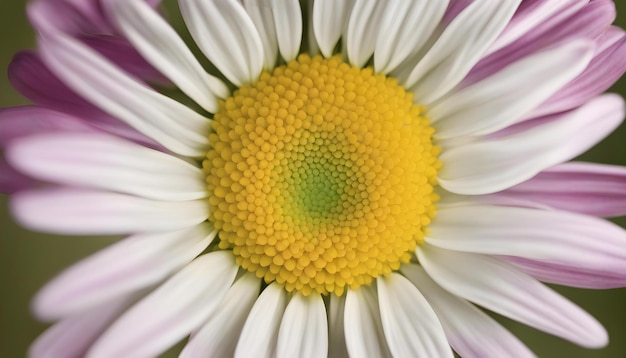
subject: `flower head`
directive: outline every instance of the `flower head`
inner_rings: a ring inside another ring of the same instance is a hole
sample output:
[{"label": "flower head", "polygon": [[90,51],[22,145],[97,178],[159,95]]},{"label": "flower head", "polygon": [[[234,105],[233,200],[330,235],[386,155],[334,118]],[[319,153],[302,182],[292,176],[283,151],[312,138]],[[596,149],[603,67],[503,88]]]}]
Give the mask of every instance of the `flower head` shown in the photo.
[{"label": "flower head", "polygon": [[[15,217],[27,227],[53,233],[87,235],[126,234],[131,236],[66,270],[35,297],[34,312],[42,319],[61,320],[34,342],[32,356],[155,356],[191,334],[181,356],[452,357],[452,348],[462,356],[533,356],[521,342],[476,305],[589,348],[605,346],[608,334],[596,320],[539,281],[593,288],[626,286],[626,231],[599,217],[625,214],[624,168],[581,163],[564,163],[587,150],[622,123],[625,102],[618,95],[601,95],[626,70],[626,35],[612,24],[615,9],[612,1],[418,1],[178,0],[184,22],[203,56],[196,55],[154,7],[141,0],[103,0],[69,29],[47,19],[50,9],[43,0],[30,13],[40,33],[38,53],[15,59],[12,75],[21,90],[41,106],[0,112],[0,124],[10,129],[36,115],[45,124],[7,135],[6,159],[13,169],[43,184],[13,194],[11,204]],[[34,63],[57,87],[19,86],[32,80],[23,69]],[[117,46],[108,52],[89,40],[103,35],[142,56],[126,58]],[[52,88],[59,88],[77,99],[70,104]],[[99,21],[94,31],[84,19],[95,15]],[[84,37],[85,26],[100,35]]]}]

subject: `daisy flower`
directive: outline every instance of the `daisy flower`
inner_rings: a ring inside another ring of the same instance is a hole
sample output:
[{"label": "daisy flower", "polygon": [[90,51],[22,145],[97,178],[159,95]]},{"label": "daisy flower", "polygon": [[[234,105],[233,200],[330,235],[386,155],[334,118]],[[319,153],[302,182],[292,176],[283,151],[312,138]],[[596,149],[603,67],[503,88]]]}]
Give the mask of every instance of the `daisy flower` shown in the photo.
[{"label": "daisy flower", "polygon": [[[626,69],[625,31],[612,26],[616,11],[610,0],[404,1],[178,0],[182,17],[198,52],[147,1],[111,0],[60,3],[80,9],[74,17],[45,6],[60,2],[40,0],[29,13],[39,32],[38,52],[17,59],[11,72],[17,87],[40,106],[4,109],[0,119],[8,171],[37,181],[11,195],[11,209],[17,221],[34,230],[67,235],[130,235],[126,238],[67,269],[41,290],[32,304],[38,318],[56,322],[30,348],[31,357],[154,357],[189,336],[181,357],[453,357],[453,350],[463,357],[532,357],[533,353],[478,306],[590,349],[605,346],[608,333],[594,318],[541,282],[589,288],[626,287],[626,231],[601,217],[626,214],[626,168],[568,161],[586,151],[616,128],[625,116],[623,98],[603,93]],[[119,41],[112,51],[103,51],[97,35],[105,32]]]}]

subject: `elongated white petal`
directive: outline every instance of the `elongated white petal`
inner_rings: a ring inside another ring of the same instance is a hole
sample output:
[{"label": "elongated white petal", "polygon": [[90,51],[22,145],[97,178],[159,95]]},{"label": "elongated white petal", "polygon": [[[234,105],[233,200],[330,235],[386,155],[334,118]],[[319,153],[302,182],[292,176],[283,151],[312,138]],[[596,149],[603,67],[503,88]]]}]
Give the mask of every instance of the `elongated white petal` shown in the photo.
[{"label": "elongated white petal", "polygon": [[346,344],[348,352],[350,357],[376,358],[392,357],[384,334],[382,325],[378,299],[375,285],[371,285],[366,287],[360,287],[355,290],[348,290],[346,298],[344,314],[344,325]]},{"label": "elongated white petal", "polygon": [[25,191],[18,193],[11,198],[11,209],[17,220],[31,229],[55,233],[73,235],[110,235],[140,232],[155,232],[172,231],[194,226],[206,220],[209,212],[207,200],[199,200],[180,202],[171,202],[155,201],[121,194],[73,189],[43,189]]},{"label": "elongated white petal", "polygon": [[243,0],[243,4],[248,14],[255,26],[259,34],[263,46],[264,62],[264,70],[272,70],[276,65],[278,53],[278,42],[272,9],[265,0]]},{"label": "elongated white petal", "polygon": [[303,28],[302,13],[299,0],[271,0],[270,2],[272,9],[278,43],[279,50],[283,59],[287,62],[295,59],[298,54],[302,40]]},{"label": "elongated white petal", "polygon": [[107,113],[127,123],[139,131],[155,140],[170,150],[181,155],[197,157],[205,154],[210,121],[182,104],[151,89],[124,72],[100,55],[75,39],[57,33],[47,36],[40,41],[41,52],[47,64],[64,83]]},{"label": "elongated white petal", "polygon": [[249,313],[259,294],[260,286],[261,281],[252,273],[247,273],[236,281],[232,286],[220,304],[220,308],[212,315],[209,318],[197,332],[193,334],[189,341],[184,348],[180,355],[181,358],[210,357],[233,357],[241,330]]},{"label": "elongated white petal", "polygon": [[532,352],[512,334],[493,319],[468,302],[453,295],[443,289],[432,280],[421,267],[412,264],[401,267],[402,273],[419,289],[435,312],[442,325],[450,344],[458,354],[465,358],[498,357],[535,357]]},{"label": "elongated white petal", "polygon": [[374,52],[378,33],[382,30],[383,15],[388,4],[387,2],[383,1],[356,0],[350,16],[346,41],[347,43],[347,52],[350,63],[354,66],[363,67]]},{"label": "elongated white petal", "polygon": [[454,193],[475,195],[493,193],[510,187],[531,178],[542,170],[570,159],[584,152],[614,130],[624,119],[624,102],[621,97],[614,95],[604,95],[593,100],[576,110],[549,118],[537,126],[505,136],[479,140],[473,143],[445,150],[439,158],[444,164],[438,174],[439,182],[443,188]]},{"label": "elongated white petal", "polygon": [[179,0],[179,5],[186,24],[193,38],[207,58],[216,66],[227,79],[237,86],[253,82],[259,75],[263,67],[263,45],[257,29],[240,2],[233,0]]},{"label": "elongated white petal", "polygon": [[584,70],[593,57],[593,43],[589,41],[576,41],[528,57],[517,62],[484,80],[451,95],[433,106],[428,113],[436,130],[435,136],[442,139],[461,136],[473,136],[490,134],[520,121],[527,113],[550,97]]},{"label": "elongated white petal", "polygon": [[354,0],[337,1],[335,0],[315,0],[313,3],[313,14],[312,18],[314,34],[322,54],[326,57],[332,57],[334,49],[342,35],[346,33]]},{"label": "elongated white petal", "polygon": [[123,30],[124,34],[150,63],[164,74],[186,94],[209,112],[216,112],[218,108],[218,99],[227,97],[229,93],[228,87],[219,79],[206,73],[184,42],[170,25],[150,6],[144,0],[112,0],[110,6],[119,26]]},{"label": "elongated white petal", "polygon": [[37,358],[78,357],[83,357],[91,345],[114,318],[122,312],[133,298],[128,296],[123,296],[109,301],[86,312],[65,319],[55,324],[42,333],[30,346],[28,352],[28,357]]},{"label": "elongated white petal", "polygon": [[382,323],[389,348],[394,357],[454,357],[447,341],[442,327],[435,313],[419,290],[404,277],[393,272],[390,276],[379,278],[377,282],[379,304]]},{"label": "elongated white petal", "polygon": [[287,297],[286,292],[280,285],[273,283],[264,289],[252,308],[243,328],[235,352],[235,357],[245,358],[255,356],[253,357],[266,358],[275,357],[280,325],[287,305]]},{"label": "elongated white petal", "polygon": [[235,278],[238,268],[231,253],[226,251],[218,251],[200,257],[189,264],[178,273],[132,307],[109,328],[93,346],[88,355],[93,358],[119,356],[139,357],[156,356],[198,327],[216,310]]},{"label": "elongated white petal", "polygon": [[448,0],[433,1],[425,0],[415,0],[413,1],[391,1],[384,14],[381,27],[385,30],[378,33],[374,55],[374,67],[376,72],[387,73],[391,72],[401,63],[411,55],[419,52],[438,26],[448,6]]},{"label": "elongated white petal", "polygon": [[201,169],[171,155],[135,144],[115,137],[102,134],[56,133],[31,136],[13,142],[7,149],[7,157],[13,166],[26,173],[42,180],[78,186],[122,192],[157,200],[187,201],[207,197],[205,177]]},{"label": "elongated white petal", "polygon": [[626,277],[626,254],[623,249],[626,245],[626,231],[609,221],[588,216],[559,211],[547,211],[513,207],[481,206],[473,206],[442,208],[430,227],[430,231],[426,240],[431,245],[451,250],[496,255],[506,255],[539,260],[550,263],[583,268],[590,270],[609,273]]},{"label": "elongated white petal", "polygon": [[157,234],[137,234],[121,241],[75,264],[46,285],[34,298],[33,309],[39,318],[48,320],[57,319],[75,314],[117,297],[135,292],[160,282],[184,265],[191,261],[207,247],[217,234],[209,224],[202,224],[192,228],[173,232]]},{"label": "elongated white petal", "polygon": [[405,86],[413,91],[415,95],[415,100],[422,104],[429,105],[446,94],[458,84],[481,58],[488,48],[500,34],[513,15],[521,0],[512,0],[508,1],[475,1],[465,8],[447,27],[431,48],[418,63],[404,82]]},{"label": "elongated white petal", "polygon": [[346,298],[346,295],[338,296],[334,294],[330,294],[329,301],[328,315],[329,341],[328,357],[347,358],[349,357],[346,345],[344,323],[344,314]]},{"label": "elongated white petal", "polygon": [[321,296],[314,294],[305,297],[299,294],[295,294],[289,302],[282,318],[278,339],[276,356],[280,358],[300,357],[307,358],[323,358],[328,356],[328,325],[325,307]]},{"label": "elongated white petal", "polygon": [[575,305],[536,280],[507,263],[485,255],[455,252],[427,245],[418,248],[417,253],[420,262],[430,277],[447,291],[480,305],[488,309],[546,332],[553,334],[585,347],[596,348],[606,345],[608,338],[606,331],[595,319]]}]

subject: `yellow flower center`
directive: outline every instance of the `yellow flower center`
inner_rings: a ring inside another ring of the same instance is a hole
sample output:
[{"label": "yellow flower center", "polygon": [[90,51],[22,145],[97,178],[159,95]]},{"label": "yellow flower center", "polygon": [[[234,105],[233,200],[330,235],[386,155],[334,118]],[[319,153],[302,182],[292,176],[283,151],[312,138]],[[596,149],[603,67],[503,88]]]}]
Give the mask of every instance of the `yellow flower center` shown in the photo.
[{"label": "yellow flower center", "polygon": [[296,290],[305,295],[315,292],[343,294],[347,286],[353,289],[370,283],[375,277],[388,274],[410,260],[413,251],[423,240],[426,227],[434,216],[437,197],[433,190],[436,180],[438,148],[432,145],[433,129],[423,115],[424,109],[413,104],[411,95],[392,78],[374,74],[371,68],[360,69],[346,64],[338,57],[327,59],[302,55],[298,59],[262,74],[257,82],[240,88],[222,104],[213,121],[213,132],[209,137],[212,147],[203,163],[210,191],[211,221],[219,231],[220,249],[232,249],[238,264],[266,281],[281,283],[288,292]]}]

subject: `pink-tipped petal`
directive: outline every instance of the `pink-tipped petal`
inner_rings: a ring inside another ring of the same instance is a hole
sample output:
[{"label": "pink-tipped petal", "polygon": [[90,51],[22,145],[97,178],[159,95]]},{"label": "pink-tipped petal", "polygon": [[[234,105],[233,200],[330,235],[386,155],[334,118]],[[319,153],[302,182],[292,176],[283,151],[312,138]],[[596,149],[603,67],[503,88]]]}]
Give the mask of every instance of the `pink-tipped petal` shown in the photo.
[{"label": "pink-tipped petal", "polygon": [[75,358],[84,357],[89,348],[106,328],[114,318],[118,316],[136,297],[134,296],[123,296],[105,302],[89,311],[65,319],[55,324],[42,333],[32,344],[29,348],[28,353],[28,357],[35,358]]},{"label": "pink-tipped petal", "polygon": [[107,235],[124,234],[138,232],[158,232],[179,230],[199,224],[207,219],[209,211],[208,203],[205,199],[200,200],[177,202],[155,201],[122,194],[66,188],[22,191],[12,196],[10,204],[13,215],[24,226],[34,230],[71,235]]},{"label": "pink-tipped petal", "polygon": [[609,94],[596,98],[578,109],[555,116],[529,129],[515,131],[511,134],[492,138],[485,138],[479,141],[444,151],[440,157],[443,166],[439,173],[439,181],[442,187],[454,193],[470,195],[476,195],[492,193],[509,188],[531,178],[543,170],[583,153],[612,132],[624,119],[624,100],[619,96]]},{"label": "pink-tipped petal", "polygon": [[550,211],[511,207],[472,205],[468,206],[441,208],[431,226],[426,242],[430,244],[444,249],[482,254],[515,256],[564,267],[574,268],[589,275],[604,276],[626,280],[626,231],[618,226],[603,219],[560,211]]},{"label": "pink-tipped petal", "polygon": [[544,282],[574,287],[597,289],[602,289],[621,288],[626,286],[626,279],[621,272],[614,273],[606,270],[590,270],[586,267],[567,265],[551,262],[546,262],[539,260],[508,256],[500,256],[501,259],[512,264],[539,280]]},{"label": "pink-tipped petal", "polygon": [[435,282],[451,293],[480,305],[490,310],[543,331],[563,338],[584,347],[597,348],[605,346],[608,342],[607,332],[597,320],[563,297],[513,266],[495,258],[483,255],[445,250],[427,244],[418,248],[417,253],[420,263]]},{"label": "pink-tipped petal", "polygon": [[211,243],[217,232],[207,224],[202,224],[192,228],[173,232],[154,234],[137,234],[121,241],[83,260],[66,270],[42,288],[35,298],[33,304],[33,310],[40,319],[49,320],[58,319],[78,314],[111,299],[144,289],[160,282],[196,257]]},{"label": "pink-tipped petal", "polygon": [[435,312],[453,349],[461,356],[465,358],[498,357],[519,357],[530,358],[535,356],[522,342],[492,318],[468,302],[446,291],[434,282],[420,266],[411,264],[401,267],[402,273],[419,289]]},{"label": "pink-tipped petal", "polygon": [[201,256],[189,264],[167,281],[132,307],[114,323],[96,342],[87,354],[91,358],[101,358],[118,356],[137,357],[145,357],[158,355],[196,329],[219,308],[219,304],[235,279],[238,268],[231,253],[226,251],[218,251]]},{"label": "pink-tipped petal", "polygon": [[531,179],[501,192],[491,194],[484,198],[489,202],[501,200],[524,200],[544,207],[596,216],[607,217],[621,216],[626,214],[626,167],[578,162],[570,162],[555,166],[541,172]]},{"label": "pink-tipped petal", "polygon": [[6,149],[6,157],[11,164],[22,172],[42,180],[68,185],[115,191],[157,200],[185,201],[205,198],[207,194],[204,174],[201,169],[187,162],[168,154],[141,146],[106,134],[55,133],[32,136],[12,142]]}]

